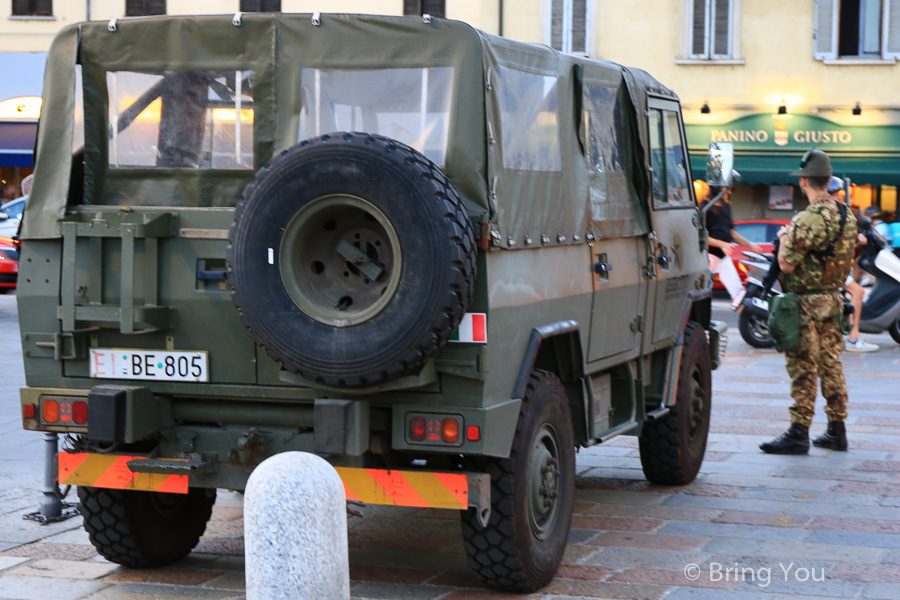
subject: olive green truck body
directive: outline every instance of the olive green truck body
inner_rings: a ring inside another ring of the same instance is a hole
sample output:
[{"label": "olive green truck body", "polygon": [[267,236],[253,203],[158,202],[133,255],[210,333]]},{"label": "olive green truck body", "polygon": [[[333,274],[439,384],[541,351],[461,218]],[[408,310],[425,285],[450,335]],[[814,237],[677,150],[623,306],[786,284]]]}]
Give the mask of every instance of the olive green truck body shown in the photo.
[{"label": "olive green truck body", "polygon": [[[710,321],[711,289],[705,230],[696,204],[677,96],[644,72],[494,37],[457,22],[432,19],[275,13],[88,22],[63,29],[48,56],[34,185],[24,218],[18,301],[27,386],[21,392],[26,429],[66,432],[75,440],[67,455],[123,455],[134,473],[185,483],[179,491],[243,487],[254,466],[272,454],[293,450],[319,453],[339,467],[350,496],[377,503],[375,495],[350,491],[359,468],[457,475],[469,559],[479,561],[478,541],[493,519],[508,518],[520,565],[509,574],[493,565],[472,568],[487,585],[512,590],[535,589],[553,576],[560,557],[529,556],[530,537],[556,548],[571,516],[570,447],[595,445],[619,434],[638,435],[650,480],[688,483],[703,460],[711,396],[709,372],[724,351],[724,326]],[[497,515],[497,466],[545,504],[520,498],[526,517]],[[150,551],[134,561],[110,551],[104,532],[85,517],[95,545],[111,559],[141,567],[178,558]],[[663,426],[678,432],[674,463],[654,468],[651,454]],[[114,490],[102,497],[128,506],[129,497],[171,490],[166,485]],[[102,484],[78,478],[88,512]],[[557,406],[563,422],[534,414],[528,403]],[[516,465],[523,460],[542,469],[537,479]],[[423,484],[423,505],[433,505]]]}]

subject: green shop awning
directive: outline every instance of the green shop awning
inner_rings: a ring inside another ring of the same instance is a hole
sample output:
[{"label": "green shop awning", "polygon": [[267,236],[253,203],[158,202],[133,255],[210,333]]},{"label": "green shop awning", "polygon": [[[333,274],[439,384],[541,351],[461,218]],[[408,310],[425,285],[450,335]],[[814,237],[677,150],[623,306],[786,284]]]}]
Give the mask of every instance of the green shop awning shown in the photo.
[{"label": "green shop awning", "polygon": [[766,113],[745,116],[726,123],[693,123],[685,125],[694,177],[705,178],[705,158],[709,142],[731,142],[735,149],[735,169],[741,174],[743,183],[756,184],[781,184],[798,183],[787,174],[797,169],[802,155],[811,148],[817,148],[829,153],[835,175],[848,177],[856,184],[887,185],[900,186],[900,125],[842,125],[815,115],[798,114],[782,116]]},{"label": "green shop awning", "polygon": [[[850,178],[852,183],[860,184],[900,186],[900,154],[893,156],[879,156],[875,157],[857,156],[831,156],[832,166],[835,175]],[[765,154],[743,155],[736,153],[734,167],[741,175],[740,183],[753,184],[798,184],[798,178],[787,175],[798,168],[802,154],[792,155]],[[695,178],[704,179],[706,171],[706,151],[692,150],[690,154],[692,170]]]}]

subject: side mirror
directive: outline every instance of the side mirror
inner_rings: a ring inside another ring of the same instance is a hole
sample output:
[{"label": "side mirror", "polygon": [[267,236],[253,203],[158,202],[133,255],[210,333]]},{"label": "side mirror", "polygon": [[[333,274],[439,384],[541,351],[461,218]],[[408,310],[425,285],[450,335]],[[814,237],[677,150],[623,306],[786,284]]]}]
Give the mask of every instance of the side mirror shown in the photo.
[{"label": "side mirror", "polygon": [[0,212],[0,223],[9,219],[9,215],[8,214],[4,212]]},{"label": "side mirror", "polygon": [[732,143],[718,143],[714,142],[709,145],[707,157],[706,180],[710,186],[723,187],[727,187],[731,186],[734,179],[734,149]]}]

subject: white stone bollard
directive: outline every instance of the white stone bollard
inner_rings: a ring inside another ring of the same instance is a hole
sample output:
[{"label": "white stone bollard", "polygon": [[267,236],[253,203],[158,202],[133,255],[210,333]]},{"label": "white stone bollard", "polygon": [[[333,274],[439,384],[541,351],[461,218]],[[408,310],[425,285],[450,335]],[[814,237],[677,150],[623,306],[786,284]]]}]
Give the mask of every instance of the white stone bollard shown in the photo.
[{"label": "white stone bollard", "polygon": [[336,471],[326,460],[312,454],[301,452],[285,452],[266,459],[252,472],[245,491],[244,520],[246,594],[247,600],[350,600],[346,505],[343,485]]}]

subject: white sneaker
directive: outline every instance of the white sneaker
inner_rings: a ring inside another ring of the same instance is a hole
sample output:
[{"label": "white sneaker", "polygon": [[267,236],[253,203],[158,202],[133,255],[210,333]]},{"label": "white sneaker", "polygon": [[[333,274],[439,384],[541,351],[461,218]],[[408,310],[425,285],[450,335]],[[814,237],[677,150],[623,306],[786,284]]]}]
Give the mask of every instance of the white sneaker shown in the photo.
[{"label": "white sneaker", "polygon": [[867,342],[860,336],[855,342],[848,339],[845,341],[844,350],[852,352],[873,352],[879,350],[880,347],[876,344]]}]

